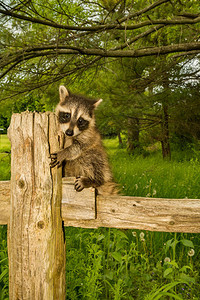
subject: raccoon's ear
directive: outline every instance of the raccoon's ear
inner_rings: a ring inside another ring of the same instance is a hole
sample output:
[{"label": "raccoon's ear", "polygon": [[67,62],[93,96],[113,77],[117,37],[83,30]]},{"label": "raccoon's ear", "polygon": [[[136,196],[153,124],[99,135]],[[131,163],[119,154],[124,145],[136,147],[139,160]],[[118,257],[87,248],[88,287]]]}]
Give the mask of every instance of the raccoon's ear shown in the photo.
[{"label": "raccoon's ear", "polygon": [[66,97],[70,96],[69,95],[69,94],[68,90],[64,87],[66,86],[60,86],[59,89],[60,103],[61,104],[65,102],[66,101]]},{"label": "raccoon's ear", "polygon": [[94,104],[94,108],[96,109],[103,100],[101,99],[97,100]]}]

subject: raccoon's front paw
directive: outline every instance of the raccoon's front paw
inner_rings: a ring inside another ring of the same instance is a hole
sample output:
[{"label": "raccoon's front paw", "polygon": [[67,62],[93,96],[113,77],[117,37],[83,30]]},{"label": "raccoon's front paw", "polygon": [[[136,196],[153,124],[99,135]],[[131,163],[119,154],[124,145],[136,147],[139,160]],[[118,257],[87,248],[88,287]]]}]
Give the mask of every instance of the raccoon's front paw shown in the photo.
[{"label": "raccoon's front paw", "polygon": [[82,180],[81,177],[77,177],[75,181],[75,183],[74,187],[77,192],[80,192],[84,189],[84,185]]},{"label": "raccoon's front paw", "polygon": [[49,158],[51,159],[50,166],[52,168],[56,166],[56,164],[57,166],[59,162],[57,160],[57,153],[51,153]]},{"label": "raccoon's front paw", "polygon": [[59,155],[58,157],[59,152],[57,153],[56,151],[55,153],[51,153],[50,156],[51,160],[50,165],[51,168],[53,168],[57,165],[59,168],[62,164],[62,161],[59,161]]}]

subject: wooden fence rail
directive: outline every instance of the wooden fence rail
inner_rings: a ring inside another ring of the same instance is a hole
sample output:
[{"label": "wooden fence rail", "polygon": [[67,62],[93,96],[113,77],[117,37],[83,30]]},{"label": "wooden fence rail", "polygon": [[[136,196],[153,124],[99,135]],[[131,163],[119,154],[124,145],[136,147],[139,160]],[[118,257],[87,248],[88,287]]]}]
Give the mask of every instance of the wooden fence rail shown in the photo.
[{"label": "wooden fence rail", "polygon": [[200,233],[200,199],[165,199],[119,196],[120,195],[110,197],[96,196],[92,189],[86,189],[79,193],[74,190],[73,179],[69,178],[61,178],[61,169],[49,169],[49,154],[59,149],[57,134],[57,121],[54,113],[37,113],[25,112],[21,114],[13,114],[9,130],[9,137],[11,141],[11,181],[0,182],[0,224],[8,224],[9,285],[9,299],[14,300],[22,299],[37,300],[65,299],[65,248],[63,228],[63,220],[65,226],[72,226],[88,228],[109,227],[158,231]]},{"label": "wooden fence rail", "polygon": [[[149,230],[152,231],[175,232],[200,233],[200,199],[169,199],[149,198],[139,197],[117,196],[108,197],[97,196],[95,200],[95,193],[90,189],[84,190],[80,193],[78,193],[74,190],[73,183],[73,179],[69,178],[63,178],[62,183],[62,219],[64,223],[64,226],[70,226],[86,228],[111,227],[115,228]],[[10,198],[10,181],[5,181],[0,183],[0,224],[4,225],[8,223],[10,215],[10,210],[9,206]]]}]

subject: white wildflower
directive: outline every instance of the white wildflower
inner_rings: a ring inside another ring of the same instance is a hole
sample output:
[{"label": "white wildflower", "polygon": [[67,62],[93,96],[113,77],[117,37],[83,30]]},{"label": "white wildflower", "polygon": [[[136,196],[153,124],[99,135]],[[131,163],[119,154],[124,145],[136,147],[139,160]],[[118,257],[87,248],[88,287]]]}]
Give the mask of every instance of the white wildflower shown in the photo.
[{"label": "white wildflower", "polygon": [[144,239],[145,234],[143,233],[145,232],[141,232],[140,235],[140,239]]},{"label": "white wildflower", "polygon": [[152,193],[153,196],[157,194],[155,193],[157,193],[155,189],[153,189],[153,195]]},{"label": "white wildflower", "polygon": [[192,257],[192,255],[193,257],[195,253],[194,249],[190,249],[189,253],[188,251],[188,256]]},{"label": "white wildflower", "polygon": [[132,232],[132,234],[135,238],[137,235],[137,234],[134,230],[134,232]]},{"label": "white wildflower", "polygon": [[164,260],[165,264],[167,262],[170,262],[171,261],[169,257],[166,257]]}]

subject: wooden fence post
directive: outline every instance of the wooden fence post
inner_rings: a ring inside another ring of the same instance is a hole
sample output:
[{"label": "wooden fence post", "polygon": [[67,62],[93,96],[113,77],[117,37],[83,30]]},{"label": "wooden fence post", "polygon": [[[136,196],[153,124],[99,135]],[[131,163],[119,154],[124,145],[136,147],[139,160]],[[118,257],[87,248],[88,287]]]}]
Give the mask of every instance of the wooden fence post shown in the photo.
[{"label": "wooden fence post", "polygon": [[51,170],[49,166],[49,153],[58,150],[59,147],[57,138],[56,119],[54,113],[39,113],[26,112],[19,114],[13,114],[8,134],[11,141],[11,197],[9,231],[8,235],[9,245],[9,299],[13,300],[32,299],[38,300],[42,299],[47,300],[61,300],[65,299],[65,253],[64,236],[61,215],[61,202],[62,196],[61,173],[61,169],[55,168]]}]

